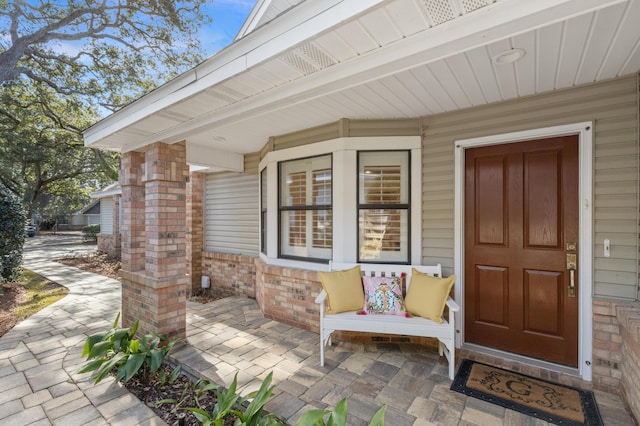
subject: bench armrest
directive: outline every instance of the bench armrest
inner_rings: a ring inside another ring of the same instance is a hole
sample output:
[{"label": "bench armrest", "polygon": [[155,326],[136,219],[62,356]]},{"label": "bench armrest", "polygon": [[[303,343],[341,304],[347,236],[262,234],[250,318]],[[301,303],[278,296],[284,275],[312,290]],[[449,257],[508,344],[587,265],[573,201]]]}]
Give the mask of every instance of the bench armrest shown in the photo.
[{"label": "bench armrest", "polygon": [[460,308],[458,304],[450,297],[447,298],[446,304],[448,307],[450,311],[456,312],[460,311]]},{"label": "bench armrest", "polygon": [[325,290],[322,290],[320,294],[316,297],[315,302],[317,304],[323,304],[327,297],[327,294]]}]

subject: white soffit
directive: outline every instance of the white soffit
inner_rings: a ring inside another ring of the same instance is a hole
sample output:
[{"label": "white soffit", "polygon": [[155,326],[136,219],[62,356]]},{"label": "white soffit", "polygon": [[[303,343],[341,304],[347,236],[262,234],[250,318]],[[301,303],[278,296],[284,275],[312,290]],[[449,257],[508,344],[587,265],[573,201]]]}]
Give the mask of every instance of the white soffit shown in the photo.
[{"label": "white soffit", "polygon": [[[416,117],[480,105],[611,78],[636,72],[640,67],[640,33],[636,28],[640,18],[640,0],[541,0],[534,2],[522,0],[439,0],[395,0],[373,7],[269,58],[267,52],[251,52],[267,58],[248,69],[172,103],[165,98],[161,109],[128,124],[113,121],[85,139],[95,146],[111,149],[131,150],[159,140],[172,143],[179,140],[239,153],[255,152],[263,146],[268,137],[334,121],[342,117],[367,119]],[[509,48],[523,48],[527,53],[520,61],[510,64],[496,64],[491,59],[498,53]],[[252,38],[277,24],[286,14],[251,34]]]}]

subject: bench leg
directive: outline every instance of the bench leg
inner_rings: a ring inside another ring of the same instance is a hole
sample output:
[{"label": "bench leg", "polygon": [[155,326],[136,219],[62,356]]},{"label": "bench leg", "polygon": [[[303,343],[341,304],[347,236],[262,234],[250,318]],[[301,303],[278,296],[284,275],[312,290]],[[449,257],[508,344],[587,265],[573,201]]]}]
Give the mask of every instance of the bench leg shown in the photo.
[{"label": "bench leg", "polygon": [[321,329],[320,336],[320,366],[324,366],[324,359],[325,343],[323,334]]},{"label": "bench leg", "polygon": [[449,368],[449,378],[454,381],[455,375],[455,347],[450,351]]},{"label": "bench leg", "polygon": [[441,356],[444,355],[448,362],[448,374],[450,379],[453,380],[455,376],[455,344],[452,338],[449,344],[439,340],[439,352]]}]

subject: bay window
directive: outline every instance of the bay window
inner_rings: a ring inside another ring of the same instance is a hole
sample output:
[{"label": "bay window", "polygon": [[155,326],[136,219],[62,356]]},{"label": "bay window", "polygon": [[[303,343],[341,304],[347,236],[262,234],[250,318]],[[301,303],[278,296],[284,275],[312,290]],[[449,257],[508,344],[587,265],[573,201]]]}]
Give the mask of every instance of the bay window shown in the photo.
[{"label": "bay window", "polygon": [[354,263],[359,262],[408,264],[421,262],[421,140],[419,136],[390,137],[391,136],[338,138],[306,145],[268,152],[260,163],[261,215],[261,258],[267,263],[301,268],[318,269],[318,263]]}]

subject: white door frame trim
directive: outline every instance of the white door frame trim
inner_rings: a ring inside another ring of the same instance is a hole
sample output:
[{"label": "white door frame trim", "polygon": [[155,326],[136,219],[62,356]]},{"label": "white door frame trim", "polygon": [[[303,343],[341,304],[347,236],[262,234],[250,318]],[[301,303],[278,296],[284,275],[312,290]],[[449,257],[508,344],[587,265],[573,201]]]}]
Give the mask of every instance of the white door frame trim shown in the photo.
[{"label": "white door frame trim", "polygon": [[[577,134],[579,138],[579,232],[580,238],[578,251],[579,255],[578,270],[579,305],[579,340],[578,369],[571,369],[584,380],[592,381],[592,328],[593,256],[593,215],[592,210],[593,186],[593,122],[582,122],[572,124],[529,130],[455,141],[455,177],[454,260],[454,272],[458,278],[455,285],[456,302],[463,308],[457,315],[456,321],[460,328],[456,336],[456,346],[460,348],[464,340],[464,243],[464,150],[468,148],[515,142],[573,134]],[[561,371],[566,371],[566,367],[562,367]]]}]

